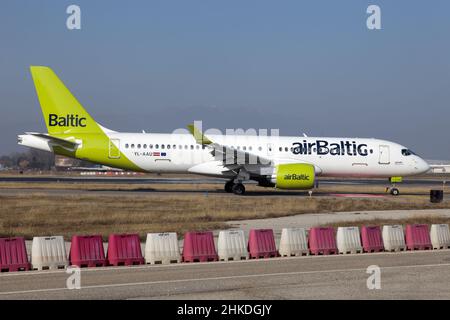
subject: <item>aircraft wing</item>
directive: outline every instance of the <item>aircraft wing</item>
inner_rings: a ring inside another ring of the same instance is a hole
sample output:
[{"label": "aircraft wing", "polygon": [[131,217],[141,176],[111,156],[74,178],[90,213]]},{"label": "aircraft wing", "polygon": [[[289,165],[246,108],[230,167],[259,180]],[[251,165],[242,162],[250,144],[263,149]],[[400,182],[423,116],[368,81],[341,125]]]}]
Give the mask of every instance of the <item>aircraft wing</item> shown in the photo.
[{"label": "aircraft wing", "polygon": [[44,139],[51,143],[54,146],[59,146],[68,149],[76,149],[80,144],[76,142],[59,138],[51,136],[52,135],[41,133],[33,133],[28,132],[25,134],[29,135]]},{"label": "aircraft wing", "polygon": [[234,149],[212,141],[207,137],[199,130],[192,124],[187,126],[189,130],[194,137],[197,143],[206,146],[211,149],[211,153],[215,158],[216,161],[222,161],[223,165],[231,169],[237,169],[245,165],[254,165],[263,166],[261,165],[269,166],[273,164],[272,160],[268,158],[259,156],[250,152],[241,150]]}]

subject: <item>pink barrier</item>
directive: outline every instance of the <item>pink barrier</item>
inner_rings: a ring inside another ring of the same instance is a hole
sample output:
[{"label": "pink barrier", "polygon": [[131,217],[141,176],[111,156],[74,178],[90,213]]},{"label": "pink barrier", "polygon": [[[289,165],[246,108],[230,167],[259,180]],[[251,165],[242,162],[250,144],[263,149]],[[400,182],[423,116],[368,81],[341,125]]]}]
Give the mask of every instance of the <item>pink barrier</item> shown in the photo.
[{"label": "pink barrier", "polygon": [[334,228],[330,227],[315,227],[310,229],[308,243],[309,241],[310,252],[315,255],[320,255],[337,254],[338,252],[336,240],[335,232]]},{"label": "pink barrier", "polygon": [[277,257],[279,254],[276,248],[273,231],[272,229],[262,229],[256,230],[252,229],[254,230],[250,230],[248,244],[249,257],[252,259]]},{"label": "pink barrier", "polygon": [[107,257],[107,261],[109,265],[117,266],[124,265],[137,265],[144,264],[144,259],[142,255],[141,247],[139,238],[139,234],[113,234],[109,236],[108,245]]},{"label": "pink barrier", "polygon": [[428,227],[428,225],[424,224],[411,224],[406,226],[405,239],[406,237],[406,245],[408,250],[432,250],[432,245],[430,237],[430,233]]},{"label": "pink barrier", "polygon": [[380,227],[378,226],[363,226],[361,229],[361,236],[362,244],[364,252],[380,252],[384,251],[384,245],[382,237],[382,232]]},{"label": "pink barrier", "polygon": [[83,268],[84,267],[99,267],[107,265],[104,252],[102,237],[101,235],[82,236],[74,235],[71,241],[71,246],[70,250],[69,257],[70,264]]},{"label": "pink barrier", "polygon": [[184,241],[183,250],[182,256],[183,262],[197,262],[218,261],[218,256],[216,251],[212,232],[187,232],[184,237]]},{"label": "pink barrier", "polygon": [[26,251],[25,242],[23,237],[17,237],[13,238],[0,238],[0,272],[26,271],[30,270],[31,266],[28,260],[27,252]]}]

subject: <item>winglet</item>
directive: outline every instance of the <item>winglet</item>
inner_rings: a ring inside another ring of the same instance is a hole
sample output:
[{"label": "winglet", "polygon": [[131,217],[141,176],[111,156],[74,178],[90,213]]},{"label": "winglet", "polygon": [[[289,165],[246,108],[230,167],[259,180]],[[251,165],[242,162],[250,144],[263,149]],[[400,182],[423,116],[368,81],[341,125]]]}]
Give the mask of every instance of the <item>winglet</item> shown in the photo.
[{"label": "winglet", "polygon": [[206,137],[201,131],[196,128],[194,124],[189,124],[187,127],[189,131],[194,137],[196,141],[198,144],[207,145],[214,143]]}]

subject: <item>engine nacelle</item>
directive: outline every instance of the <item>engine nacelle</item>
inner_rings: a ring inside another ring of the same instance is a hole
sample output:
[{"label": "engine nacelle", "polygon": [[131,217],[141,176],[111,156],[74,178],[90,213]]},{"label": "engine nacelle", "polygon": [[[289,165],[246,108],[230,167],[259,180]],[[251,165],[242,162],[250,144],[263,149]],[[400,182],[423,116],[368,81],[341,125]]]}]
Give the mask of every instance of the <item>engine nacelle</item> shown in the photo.
[{"label": "engine nacelle", "polygon": [[274,183],[276,188],[283,189],[301,189],[305,190],[313,188],[315,183],[315,170],[313,165],[309,164],[297,163],[292,164],[283,164],[277,165],[271,179],[271,182]]}]

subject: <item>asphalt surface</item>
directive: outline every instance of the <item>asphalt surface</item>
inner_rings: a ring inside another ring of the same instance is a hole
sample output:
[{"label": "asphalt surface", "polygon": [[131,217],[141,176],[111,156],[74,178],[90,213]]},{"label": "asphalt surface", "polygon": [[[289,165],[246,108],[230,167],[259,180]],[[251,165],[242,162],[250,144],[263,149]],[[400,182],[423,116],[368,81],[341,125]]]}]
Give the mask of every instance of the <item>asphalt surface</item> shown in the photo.
[{"label": "asphalt surface", "polygon": [[[52,271],[6,273],[0,274],[0,299],[198,299],[450,299],[450,250],[422,251],[395,253],[379,253],[338,256],[319,256],[284,258],[230,262],[183,264],[163,266],[145,266],[81,269],[81,289],[66,289],[66,281],[69,276],[64,270]],[[372,265],[381,267],[381,289],[368,290],[367,285],[368,274],[367,268]]]},{"label": "asphalt surface", "polygon": [[[221,187],[220,190],[211,190],[207,188],[189,189],[184,189],[182,184],[214,184],[223,185],[225,180],[220,178],[186,177],[171,177],[165,176],[160,178],[148,177],[106,177],[78,176],[74,177],[68,176],[0,176],[0,182],[6,183],[23,182],[27,183],[30,187],[4,188],[0,188],[0,195],[9,195],[22,194],[28,192],[35,192],[44,193],[48,195],[56,196],[64,194],[86,194],[104,196],[129,195],[156,196],[172,196],[176,194],[201,194],[207,196],[210,194],[225,197],[232,197],[236,195],[224,193]],[[319,179],[319,188],[314,191],[314,196],[328,196],[365,197],[369,198],[376,197],[390,197],[390,195],[385,193],[384,189],[389,183],[384,179]],[[345,193],[340,192],[328,193],[322,191],[320,186],[346,186],[344,185],[376,186],[380,186],[380,192],[371,194]],[[248,190],[245,195],[248,197],[255,197],[268,196],[272,197],[295,196],[309,196],[308,192],[304,191],[282,190],[275,190],[271,188],[263,188],[254,191]],[[405,180],[401,183],[411,187],[442,188],[442,180],[417,178]],[[86,189],[69,189],[63,186],[60,188],[54,188],[59,183],[68,183],[79,184],[88,183],[105,184],[104,190],[100,188]],[[147,185],[144,187],[139,187],[135,190],[111,189],[111,185]],[[170,184],[174,185],[181,184],[180,188],[167,190],[161,189],[157,187],[153,188],[152,184],[158,185],[165,184]],[[54,185],[51,189],[41,188],[37,189],[33,187],[33,183],[46,183]],[[444,194],[444,199],[450,199],[450,194]],[[407,195],[402,192],[401,185],[398,185],[402,195]],[[256,182],[249,181],[245,184],[256,184]]]},{"label": "asphalt surface", "polygon": [[[193,183],[200,184],[223,184],[227,180],[219,178],[189,178],[174,178],[165,176],[158,178],[150,177],[113,177],[91,176],[25,176],[0,176],[0,182],[7,182],[52,183],[58,182],[65,183],[81,183],[85,182],[92,183],[119,184],[189,184]],[[344,185],[380,185],[385,186],[389,184],[388,179],[336,179],[318,178],[319,184]],[[425,185],[436,185],[441,186],[444,179],[405,178],[401,184],[422,186]],[[245,182],[248,183],[256,183],[254,182]]]}]

